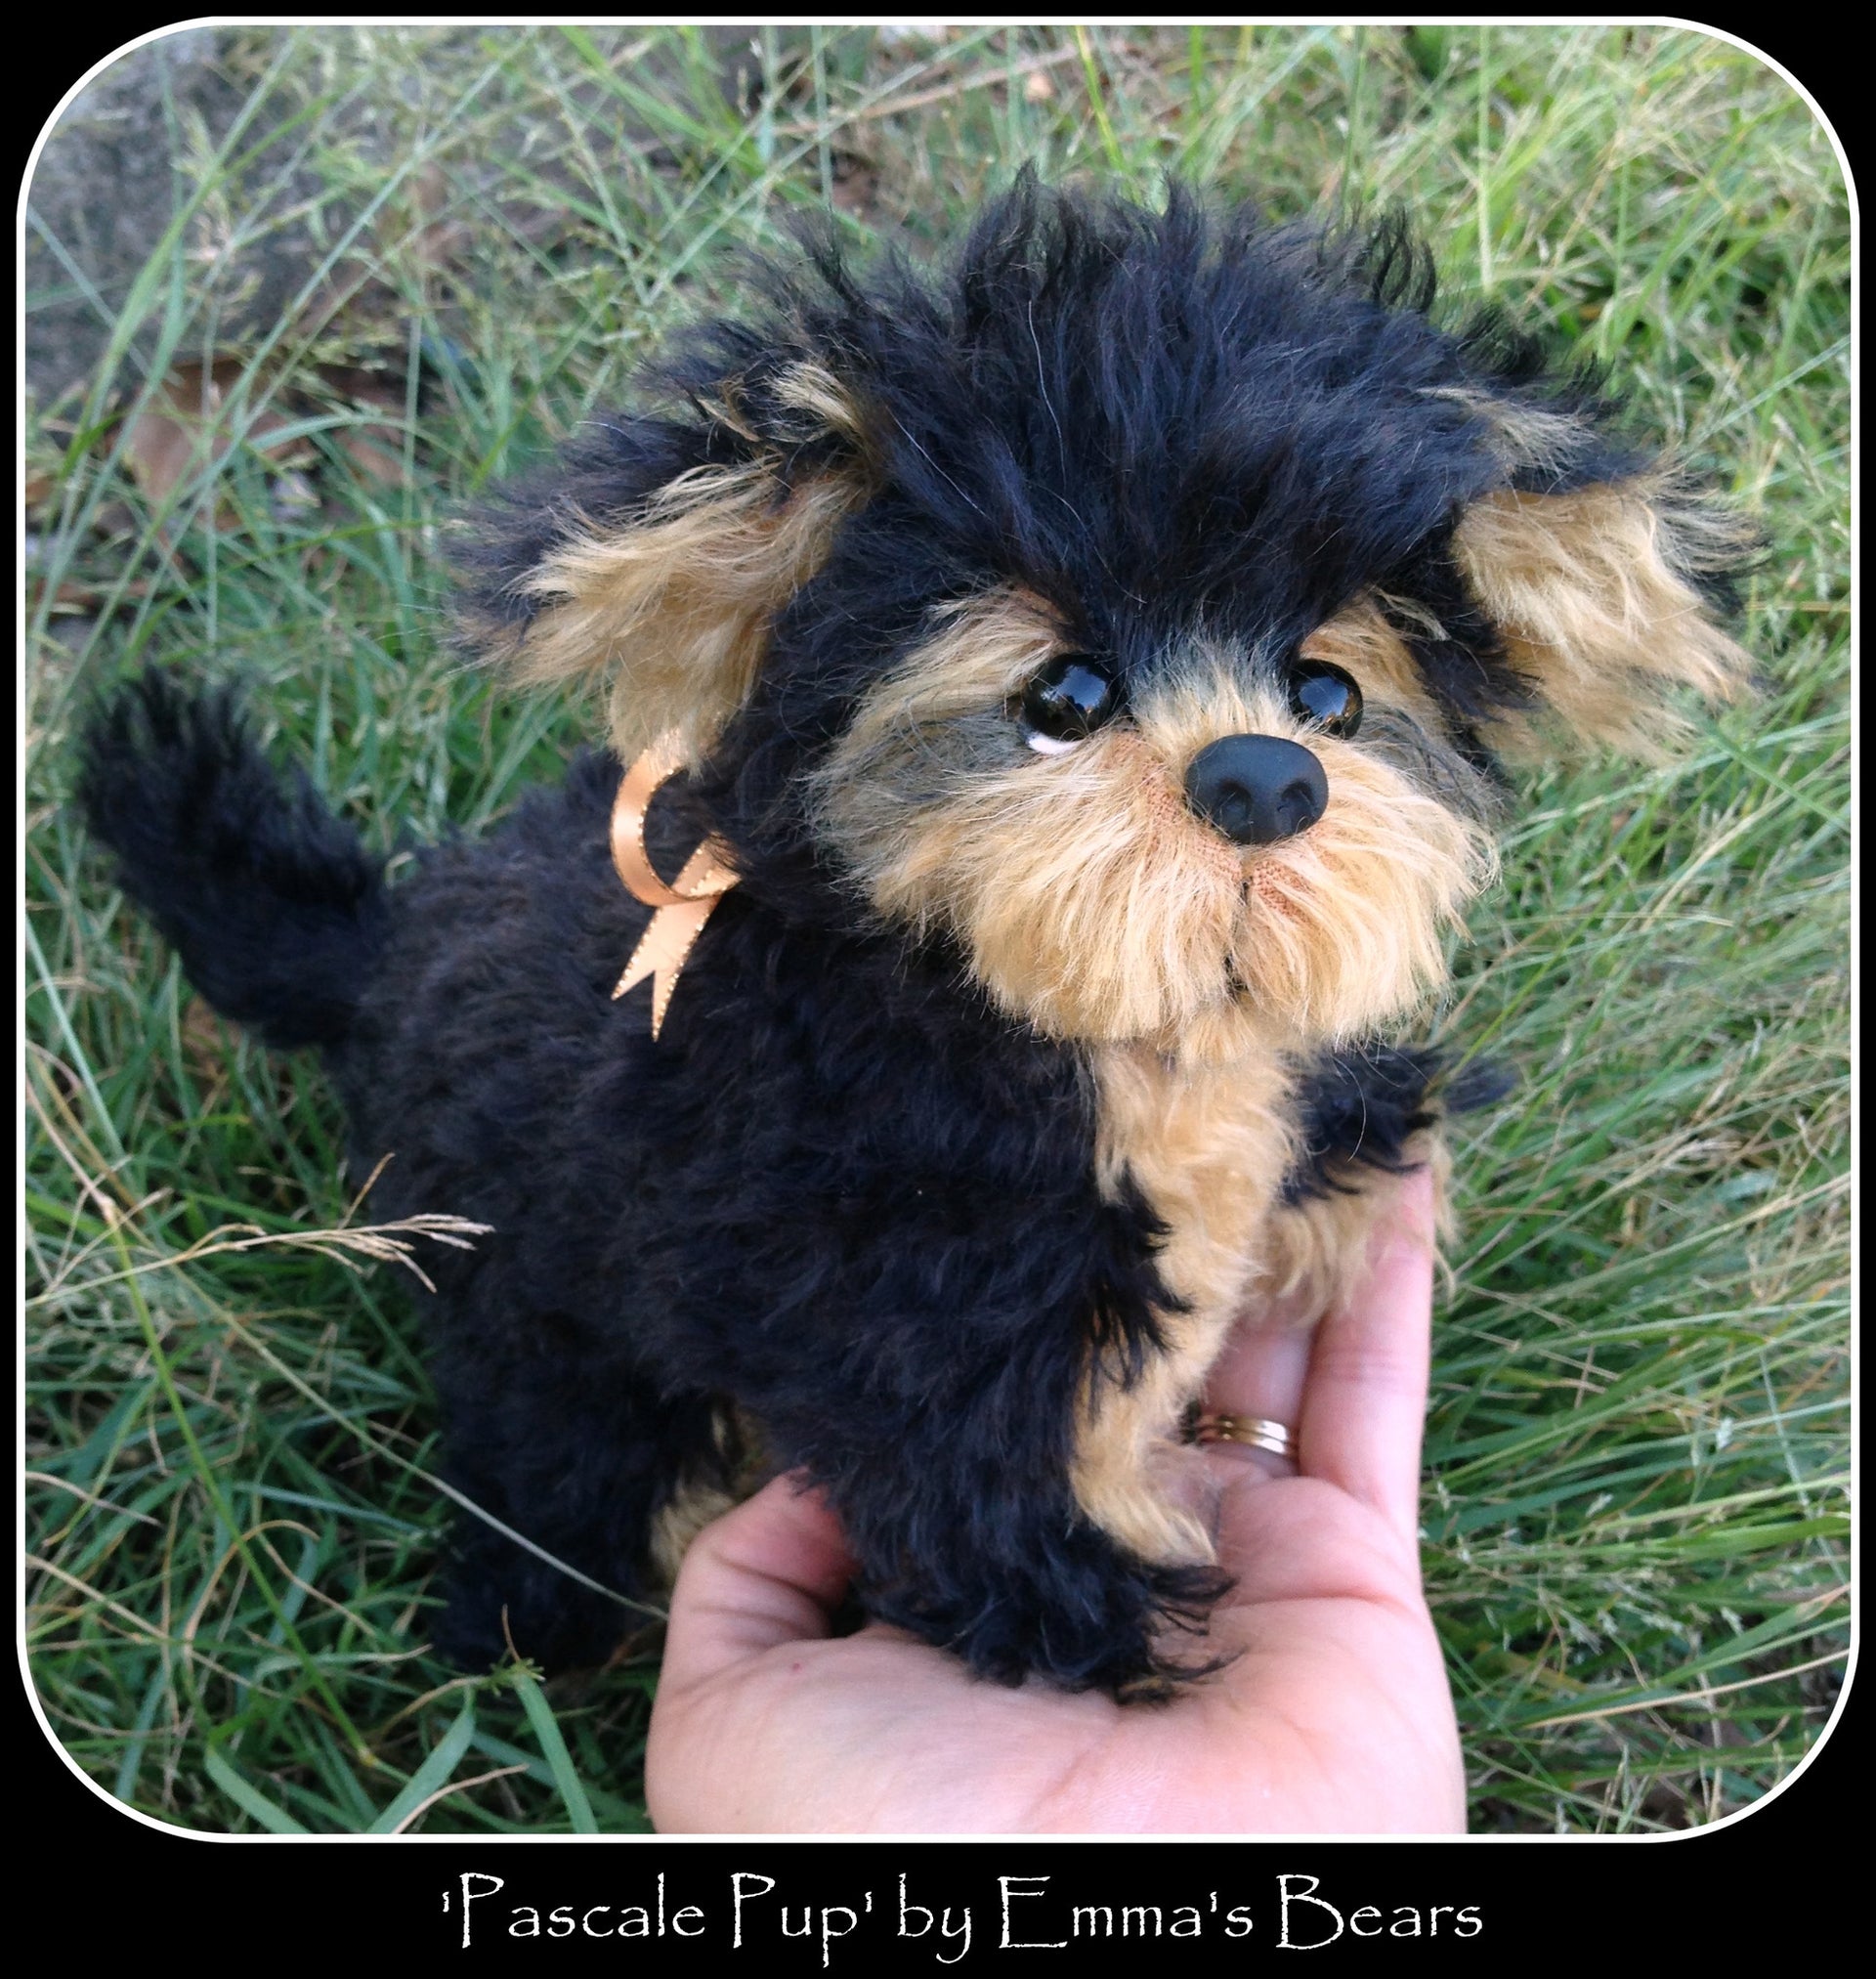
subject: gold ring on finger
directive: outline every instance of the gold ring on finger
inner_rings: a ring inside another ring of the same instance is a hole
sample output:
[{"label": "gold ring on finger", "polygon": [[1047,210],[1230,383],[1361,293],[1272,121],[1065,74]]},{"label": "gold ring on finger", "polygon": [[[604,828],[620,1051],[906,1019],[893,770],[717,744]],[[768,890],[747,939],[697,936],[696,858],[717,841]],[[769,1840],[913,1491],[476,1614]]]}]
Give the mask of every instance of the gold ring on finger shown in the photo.
[{"label": "gold ring on finger", "polygon": [[1289,1427],[1276,1420],[1219,1413],[1210,1413],[1199,1416],[1193,1431],[1193,1440],[1200,1444],[1226,1442],[1247,1445],[1284,1458],[1295,1459],[1295,1438]]}]

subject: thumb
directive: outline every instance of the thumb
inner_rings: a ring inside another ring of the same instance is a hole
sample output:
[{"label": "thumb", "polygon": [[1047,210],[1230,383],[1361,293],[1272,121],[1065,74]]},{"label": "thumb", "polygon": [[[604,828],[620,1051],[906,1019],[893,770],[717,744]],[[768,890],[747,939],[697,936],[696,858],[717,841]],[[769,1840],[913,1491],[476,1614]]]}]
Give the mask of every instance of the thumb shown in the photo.
[{"label": "thumb", "polygon": [[1425,1166],[1403,1178],[1371,1236],[1366,1271],[1347,1299],[1324,1315],[1312,1345],[1300,1427],[1300,1451],[1303,1473],[1326,1479],[1384,1515],[1403,1538],[1411,1539],[1417,1527],[1421,1452],[1429,1372],[1435,1217],[1432,1177]]},{"label": "thumb", "polygon": [[672,1594],[661,1691],[689,1689],[786,1642],[825,1639],[831,1633],[831,1617],[855,1570],[839,1523],[821,1491],[809,1488],[800,1473],[775,1478],[749,1500],[704,1528],[688,1551]]}]

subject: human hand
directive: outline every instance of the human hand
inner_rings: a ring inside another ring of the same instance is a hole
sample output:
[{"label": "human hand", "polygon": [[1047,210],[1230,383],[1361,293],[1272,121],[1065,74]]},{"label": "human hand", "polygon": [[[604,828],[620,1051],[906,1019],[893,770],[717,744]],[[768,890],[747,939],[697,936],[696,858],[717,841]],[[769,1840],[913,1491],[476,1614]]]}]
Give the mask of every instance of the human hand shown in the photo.
[{"label": "human hand", "polygon": [[1036,1680],[1012,1690],[975,1679],[958,1659],[878,1622],[837,1639],[829,1630],[854,1568],[824,1499],[784,1477],[706,1529],[692,1546],[677,1582],[647,1756],[647,1795],[662,1831],[935,1832],[1427,1832],[1464,1829],[1464,1780],[1451,1695],[1422,1590],[1418,1552],[1419,1466],[1429,1359],[1432,1253],[1432,1182],[1424,1170],[1405,1179],[1376,1220],[1365,1279],[1311,1334],[1275,1326],[1243,1328],[1213,1374],[1208,1409],[1295,1423],[1298,1465],[1238,1444],[1210,1444],[1204,1455],[1220,1488],[1219,1562],[1237,1583],[1214,1613],[1205,1651],[1236,1658],[1160,1705],[1063,1693]]}]

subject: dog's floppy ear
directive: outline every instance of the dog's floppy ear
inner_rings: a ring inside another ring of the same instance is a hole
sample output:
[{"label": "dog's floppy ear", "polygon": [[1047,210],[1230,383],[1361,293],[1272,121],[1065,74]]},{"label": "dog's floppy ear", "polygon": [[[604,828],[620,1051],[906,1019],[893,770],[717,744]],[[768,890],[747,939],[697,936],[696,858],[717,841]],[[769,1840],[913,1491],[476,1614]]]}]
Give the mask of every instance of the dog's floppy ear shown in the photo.
[{"label": "dog's floppy ear", "polygon": [[[1686,726],[1674,702],[1684,689],[1713,704],[1736,699],[1751,683],[1753,663],[1719,622],[1737,608],[1732,581],[1761,543],[1755,527],[1673,469],[1605,457],[1605,473],[1586,472],[1584,454],[1600,445],[1590,427],[1563,413],[1530,407],[1503,409],[1497,433],[1514,472],[1512,483],[1465,509],[1453,533],[1453,555],[1471,595],[1495,627],[1509,663],[1533,692],[1533,714],[1552,713],[1550,744],[1557,731],[1648,759],[1662,755]],[[1494,742],[1517,753],[1538,744],[1531,715],[1512,710],[1496,726]]]},{"label": "dog's floppy ear", "polygon": [[746,370],[686,391],[688,416],[598,421],[570,448],[551,477],[517,495],[470,536],[464,630],[473,644],[509,664],[519,679],[539,684],[592,679],[606,686],[611,743],[627,762],[661,733],[676,730],[687,760],[698,762],[753,686],[772,620],[824,564],[840,521],[865,499],[869,484],[865,420],[856,400],[825,366],[806,359],[779,363],[757,360]]}]

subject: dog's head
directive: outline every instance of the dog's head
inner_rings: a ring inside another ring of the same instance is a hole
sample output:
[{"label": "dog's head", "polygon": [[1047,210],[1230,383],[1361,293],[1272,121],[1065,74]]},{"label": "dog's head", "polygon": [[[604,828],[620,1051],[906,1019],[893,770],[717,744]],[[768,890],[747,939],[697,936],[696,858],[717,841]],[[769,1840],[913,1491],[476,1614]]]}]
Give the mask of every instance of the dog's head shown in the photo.
[{"label": "dog's head", "polygon": [[699,330],[657,377],[668,409],[595,424],[550,482],[520,495],[482,538],[472,607],[481,635],[536,679],[603,676],[621,757],[675,728],[719,830],[748,873],[813,872],[829,901],[918,939],[951,939],[995,1004],[1051,1037],[1182,1047],[1251,1031],[1288,1046],[1343,1038],[1401,1016],[1443,977],[1443,934],[1489,873],[1506,758],[1589,744],[1652,753],[1678,731],[1681,691],[1722,701],[1740,690],[1748,661],[1718,626],[1751,533],[1654,456],[1618,437],[1608,402],[1501,326],[1436,327],[1426,258],[1392,226],[1359,237],[1269,228],[1175,194],[1163,214],[1022,185],[987,211],[939,276],[892,263],[860,281],[828,250],[770,277],[766,315]]}]

